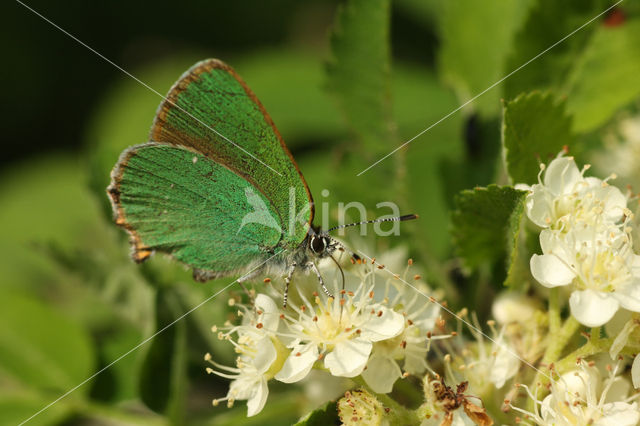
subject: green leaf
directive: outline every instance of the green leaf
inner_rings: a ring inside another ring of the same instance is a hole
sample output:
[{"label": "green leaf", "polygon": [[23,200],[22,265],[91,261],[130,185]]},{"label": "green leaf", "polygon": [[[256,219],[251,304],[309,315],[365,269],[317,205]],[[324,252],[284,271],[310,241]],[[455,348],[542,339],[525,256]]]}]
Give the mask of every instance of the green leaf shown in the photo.
[{"label": "green leaf", "polygon": [[[81,326],[36,300],[14,292],[4,292],[0,300],[0,310],[2,317],[0,328],[0,370],[26,386],[43,391],[50,391],[53,395],[67,391],[80,383],[91,374],[94,362],[94,356],[89,338],[85,331]],[[90,386],[82,386],[73,393],[78,396],[87,393]]]},{"label": "green leaf", "polygon": [[[140,378],[140,394],[143,401],[148,407],[157,412],[166,414],[177,424],[184,423],[184,406],[186,394],[186,322],[181,319],[153,338],[143,361]],[[168,289],[159,289],[156,298],[156,329],[160,331],[171,323],[183,313],[175,293]]]},{"label": "green leaf", "polygon": [[[453,195],[445,185],[449,183],[443,175],[439,166],[445,160],[453,162],[462,157],[464,152],[464,147],[460,129],[463,125],[463,116],[456,114],[431,129],[410,143],[406,149],[406,153],[399,151],[394,156],[405,155],[407,174],[405,182],[398,190],[392,192],[389,199],[397,202],[400,195],[406,194],[408,201],[406,211],[418,214],[420,218],[414,227],[416,231],[411,240],[417,244],[415,250],[426,255],[442,259],[450,253],[450,237],[447,227],[443,225],[449,220],[449,210]],[[456,108],[458,104],[454,94],[439,82],[434,72],[421,68],[406,68],[398,66],[394,80],[394,95],[397,100],[394,104],[394,112],[403,140],[408,140]],[[390,165],[394,165],[394,158],[388,158],[362,176],[367,180],[369,172],[377,172],[377,168],[386,162]],[[411,224],[403,224],[402,233],[413,228]],[[419,191],[415,192],[415,186],[419,182]],[[356,186],[357,191],[362,193],[361,188]],[[369,192],[379,193],[378,189]],[[384,178],[389,179],[387,173]]]},{"label": "green leaf", "polygon": [[517,242],[519,228],[526,192],[517,190],[511,187],[500,187],[495,184],[488,187],[462,191],[455,199],[456,208],[452,214],[453,238],[456,249],[457,255],[461,257],[464,265],[468,269],[473,270],[483,264],[496,262],[508,254],[514,256],[514,248]]},{"label": "green leaf", "polygon": [[[53,401],[54,397],[52,395],[48,400],[43,396],[17,393],[13,390],[5,389],[0,395],[0,424],[7,425],[16,425],[21,423],[40,411],[40,410]],[[31,426],[63,424],[62,421],[71,414],[71,409],[64,399],[61,403],[55,404],[33,417],[27,424]]]},{"label": "green leaf", "polygon": [[[336,168],[356,174],[370,166],[397,146],[398,141],[395,131],[391,98],[390,45],[390,0],[349,0],[339,8],[331,37],[331,47],[332,57],[326,66],[327,88],[334,96],[351,132],[350,139],[339,148],[339,163]],[[406,205],[406,198],[402,193],[402,172],[404,168],[404,153],[400,152],[366,172],[366,186],[377,191],[360,191],[359,201],[371,207],[378,201],[392,199],[399,205]],[[345,172],[332,174],[333,179],[344,188]],[[343,200],[354,199],[347,197],[349,187],[346,191],[340,189],[335,195]],[[355,189],[360,185],[350,185]]]},{"label": "green leaf", "polygon": [[634,19],[615,27],[599,26],[589,41],[582,56],[578,60],[568,79],[568,93],[567,110],[574,115],[574,131],[585,132],[594,129],[603,124],[619,109],[625,106],[640,95],[640,33],[640,19]]},{"label": "green leaf", "polygon": [[[598,25],[596,22],[592,23],[558,44],[555,44],[594,17],[606,7],[601,0],[565,0],[561,2],[554,0],[535,0],[525,23],[514,39],[513,46],[507,60],[505,73],[520,68],[524,63],[528,64],[504,81],[504,99],[512,99],[521,93],[535,90],[558,89],[564,82],[568,73],[575,63],[577,56],[582,53],[585,43]],[[546,50],[553,45],[552,49]],[[544,51],[543,55],[537,56]],[[528,62],[535,57],[534,61]]]},{"label": "green leaf", "polygon": [[115,360],[119,360],[95,378],[91,394],[91,399],[106,401],[112,403],[134,399],[138,397],[138,380],[142,354],[138,350],[121,359],[122,355],[140,343],[144,338],[138,330],[123,322],[115,321],[111,318],[111,329],[103,330],[100,337],[100,344],[97,349],[100,363],[97,369],[104,368]]},{"label": "green leaf", "polygon": [[536,92],[519,95],[516,99],[504,103],[503,111],[502,140],[507,171],[513,183],[521,183],[532,184],[536,182],[539,171],[539,162],[544,161],[557,155],[565,145],[571,145],[573,138],[571,131],[571,118],[565,113],[565,101],[559,101],[549,93]]},{"label": "green leaf", "polygon": [[504,286],[514,289],[525,289],[531,281],[530,262],[531,253],[527,250],[526,241],[526,224],[524,204],[524,196],[521,201],[516,204],[510,217],[508,234],[509,238],[507,268],[507,275],[504,284]]},{"label": "green leaf", "polygon": [[335,401],[331,401],[309,413],[298,421],[295,425],[298,426],[322,426],[334,424],[341,424],[338,415],[337,405]]},{"label": "green leaf", "polygon": [[390,0],[349,0],[339,11],[331,38],[332,59],[327,66],[328,88],[337,98],[349,125],[359,139],[369,155],[374,154],[386,153],[396,140],[393,136],[391,123],[390,52],[389,30],[390,24]]},{"label": "green leaf", "polygon": [[94,244],[102,239],[97,238],[96,227],[100,218],[90,193],[84,188],[84,177],[76,160],[69,157],[53,155],[45,159],[33,159],[6,170],[0,176],[0,223],[4,224],[0,241],[0,269],[2,273],[0,284],[4,292],[11,288],[42,290],[45,286],[50,285],[54,278],[54,269],[49,259],[33,248],[35,244],[54,242],[67,250],[83,242],[93,241]]},{"label": "green leaf", "polygon": [[[461,101],[465,102],[482,92],[501,79],[509,70],[505,70],[505,59],[510,50],[515,33],[521,26],[528,10],[530,1],[516,1],[490,0],[479,1],[469,0],[447,0],[444,5],[440,22],[442,46],[439,54],[439,67],[443,79],[454,88]],[[497,115],[499,111],[502,87],[498,85],[485,93],[475,101],[476,109],[483,115]]]},{"label": "green leaf", "polygon": [[278,49],[260,53],[253,53],[231,64],[257,95],[274,121],[289,148],[294,151],[301,145],[312,145],[319,140],[335,140],[346,132],[345,124],[331,99],[322,87],[325,76],[323,68],[323,57],[310,56],[315,52],[303,52]]}]

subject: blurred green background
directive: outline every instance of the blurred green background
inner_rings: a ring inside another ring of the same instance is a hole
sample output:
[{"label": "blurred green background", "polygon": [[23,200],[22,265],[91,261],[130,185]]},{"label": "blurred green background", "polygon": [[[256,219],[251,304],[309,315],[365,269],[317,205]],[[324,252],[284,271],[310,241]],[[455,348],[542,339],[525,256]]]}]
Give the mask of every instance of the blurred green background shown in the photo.
[{"label": "blurred green background", "polygon": [[[502,286],[504,264],[492,264],[471,272],[458,266],[449,234],[449,218],[458,190],[496,183],[507,184],[500,155],[501,101],[531,90],[549,90],[572,118],[571,152],[588,159],[621,115],[635,114],[640,85],[640,7],[627,0],[423,135],[410,145],[360,177],[359,172],[613,4],[608,1],[495,0],[295,1],[75,2],[54,3],[36,0],[25,3],[162,94],[195,61],[217,56],[235,68],[264,103],[296,159],[318,203],[329,202],[329,223],[335,222],[338,202],[360,201],[369,207],[369,217],[390,212],[375,208],[380,201],[395,201],[405,213],[419,213],[420,220],[402,225],[402,235],[370,243],[378,251],[401,243],[409,247],[433,286],[445,288],[452,303],[487,308],[476,302]],[[125,234],[113,225],[105,191],[111,170],[123,148],[146,141],[159,97],[18,3],[12,3],[5,22],[5,100],[3,108],[4,153],[0,158],[0,424],[21,422],[110,363],[118,362],[33,419],[27,424],[290,424],[319,402],[289,386],[270,383],[271,395],[263,414],[247,420],[242,402],[231,409],[211,407],[211,399],[226,394],[228,381],[205,375],[202,357],[208,350],[229,365],[234,361],[229,345],[220,344],[208,329],[233,314],[226,297],[218,297],[120,361],[119,357],[232,280],[195,284],[186,270],[159,255],[141,267],[130,262]]]}]

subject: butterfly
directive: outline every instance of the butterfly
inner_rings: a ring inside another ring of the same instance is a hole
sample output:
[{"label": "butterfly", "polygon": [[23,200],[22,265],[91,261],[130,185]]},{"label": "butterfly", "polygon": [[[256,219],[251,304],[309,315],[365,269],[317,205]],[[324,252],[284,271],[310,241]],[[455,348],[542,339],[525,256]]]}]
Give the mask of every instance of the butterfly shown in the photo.
[{"label": "butterfly", "polygon": [[[244,281],[264,273],[282,273],[285,281],[284,303],[286,307],[287,293],[294,271],[298,268],[315,273],[325,294],[331,296],[316,265],[319,259],[330,257],[335,250],[344,248],[327,233],[346,225],[323,231],[313,225],[314,203],[308,185],[268,113],[252,91],[231,67],[218,59],[208,59],[197,63],[181,76],[161,103],[153,121],[148,142],[124,150],[111,173],[111,182],[107,190],[113,209],[115,223],[129,232],[134,262],[144,262],[155,252],[163,252],[192,268],[194,278],[201,282],[231,275],[243,275],[238,281]],[[408,220],[418,216],[408,215],[385,220]]]}]

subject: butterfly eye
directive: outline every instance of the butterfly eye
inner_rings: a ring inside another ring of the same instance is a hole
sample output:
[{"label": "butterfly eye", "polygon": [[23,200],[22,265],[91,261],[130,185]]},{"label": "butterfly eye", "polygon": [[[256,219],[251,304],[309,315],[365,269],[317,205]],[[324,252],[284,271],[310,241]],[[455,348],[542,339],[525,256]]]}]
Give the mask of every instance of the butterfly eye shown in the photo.
[{"label": "butterfly eye", "polygon": [[324,251],[326,247],[326,242],[324,237],[317,237],[313,236],[311,239],[310,244],[311,248],[314,253],[320,253]]}]

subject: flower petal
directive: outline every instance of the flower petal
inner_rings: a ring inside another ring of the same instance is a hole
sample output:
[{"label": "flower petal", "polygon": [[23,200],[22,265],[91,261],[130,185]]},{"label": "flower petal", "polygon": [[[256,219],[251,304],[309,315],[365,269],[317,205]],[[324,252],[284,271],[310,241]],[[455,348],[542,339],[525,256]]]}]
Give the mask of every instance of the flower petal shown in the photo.
[{"label": "flower petal", "polygon": [[534,254],[530,261],[531,272],[534,278],[541,284],[549,288],[566,285],[572,282],[575,277],[575,273],[564,264],[557,256],[550,254],[538,255]]},{"label": "flower petal", "polygon": [[609,185],[601,185],[593,190],[596,197],[604,202],[604,214],[610,221],[615,222],[621,219],[625,209],[627,208],[627,199],[617,187]]},{"label": "flower petal", "polygon": [[259,413],[264,408],[268,395],[268,388],[267,381],[264,379],[257,383],[253,394],[247,402],[247,417],[253,416]]},{"label": "flower petal", "polygon": [[538,307],[535,301],[531,298],[521,293],[514,291],[505,291],[496,297],[492,305],[492,315],[498,323],[503,324],[514,322],[526,323],[532,320]]},{"label": "flower petal", "polygon": [[632,382],[635,389],[640,388],[640,354],[638,354],[634,359],[631,370]]},{"label": "flower petal", "polygon": [[506,347],[504,343],[501,344],[497,351],[494,344],[494,353],[496,353],[489,379],[494,385],[498,389],[502,388],[507,380],[513,377],[518,372],[520,365],[520,359],[515,355],[515,351],[511,348]]},{"label": "flower petal", "polygon": [[602,409],[604,415],[593,425],[602,426],[636,426],[640,420],[640,412],[635,402],[631,404],[623,402],[612,402],[604,405]]},{"label": "flower petal", "polygon": [[625,285],[619,286],[613,294],[619,302],[622,307],[628,310],[635,312],[640,312],[640,278],[635,278]]},{"label": "flower petal", "polygon": [[554,252],[561,247],[561,242],[558,236],[558,232],[548,229],[546,229],[540,232],[539,238],[540,244],[543,254],[549,254]]},{"label": "flower petal", "polygon": [[392,391],[393,386],[397,379],[401,377],[402,373],[396,361],[389,357],[385,356],[377,355],[374,353],[369,360],[366,366],[367,367],[361,374],[364,379],[371,389],[377,393],[388,393]]},{"label": "flower petal", "polygon": [[261,293],[262,294],[258,294],[255,300],[255,306],[256,310],[262,312],[259,317],[264,329],[268,331],[276,331],[278,327],[279,315],[279,311],[278,307],[273,299],[266,295]]},{"label": "flower petal", "polygon": [[546,169],[544,177],[544,185],[548,187],[555,195],[567,194],[573,192],[576,184],[584,180],[584,179],[573,158],[574,157],[558,157],[552,161]]},{"label": "flower petal", "polygon": [[608,293],[603,293],[588,289],[583,291],[574,291],[570,297],[569,302],[572,315],[582,324],[589,327],[595,327],[603,325],[611,319],[619,307],[618,301]]},{"label": "flower petal", "polygon": [[626,376],[616,376],[611,379],[607,384],[609,387],[609,389],[605,396],[604,403],[612,403],[618,401],[623,401],[627,399],[630,394],[632,390],[632,385],[630,381]]},{"label": "flower petal", "polygon": [[618,332],[610,348],[609,353],[612,360],[616,359],[618,354],[623,348],[626,344],[630,334],[638,325],[635,320],[629,320],[624,326],[621,331]]},{"label": "flower petal", "polygon": [[312,344],[305,346],[301,345],[293,348],[291,353],[287,358],[284,363],[281,370],[275,375],[275,378],[280,381],[286,383],[291,383],[296,382],[306,377],[315,362],[318,358],[318,349],[316,345]]},{"label": "flower petal", "polygon": [[375,305],[372,309],[372,313],[366,313],[363,315],[370,315],[370,317],[362,327],[360,338],[374,342],[391,338],[396,336],[403,331],[405,319],[402,315],[392,310],[380,305]]},{"label": "flower petal", "polygon": [[277,356],[277,352],[275,348],[274,344],[269,336],[265,335],[255,342],[255,347],[257,354],[253,358],[252,362],[258,372],[263,373],[267,371],[271,367],[272,363],[276,360]]},{"label": "flower petal", "polygon": [[369,357],[373,344],[369,341],[359,338],[344,341],[337,344],[332,352],[325,357],[325,367],[329,369],[332,375],[346,377],[354,377],[358,375],[363,371]]},{"label": "flower petal", "polygon": [[537,184],[532,186],[532,192],[527,197],[525,202],[526,206],[527,215],[532,222],[543,228],[547,228],[555,218],[550,217],[552,213],[550,207],[553,197],[544,186]]}]

